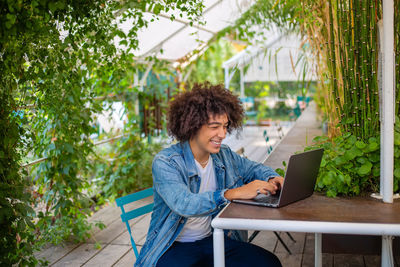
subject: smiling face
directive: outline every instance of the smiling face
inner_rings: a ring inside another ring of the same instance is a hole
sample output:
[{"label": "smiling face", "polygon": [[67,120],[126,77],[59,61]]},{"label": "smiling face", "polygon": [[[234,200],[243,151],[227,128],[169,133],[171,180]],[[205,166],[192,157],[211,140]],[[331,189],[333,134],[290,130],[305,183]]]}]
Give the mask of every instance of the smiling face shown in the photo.
[{"label": "smiling face", "polygon": [[222,140],[226,137],[227,130],[229,122],[226,113],[221,115],[210,116],[208,123],[202,126],[194,137],[190,139],[189,143],[193,154],[196,160],[200,162],[204,161],[208,159],[210,153],[218,153],[220,149]]}]

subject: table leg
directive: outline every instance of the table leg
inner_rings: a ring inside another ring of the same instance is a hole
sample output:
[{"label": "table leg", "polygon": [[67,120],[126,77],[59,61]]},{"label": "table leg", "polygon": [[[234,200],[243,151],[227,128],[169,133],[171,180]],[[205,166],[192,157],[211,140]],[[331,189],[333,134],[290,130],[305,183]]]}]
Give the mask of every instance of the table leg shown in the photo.
[{"label": "table leg", "polygon": [[214,228],[213,238],[213,242],[214,260],[214,266],[217,267],[224,267],[225,265],[224,243],[224,231],[221,229]]},{"label": "table leg", "polygon": [[382,236],[382,246],[381,265],[383,267],[392,267],[394,266],[394,262],[392,250],[392,236]]},{"label": "table leg", "polygon": [[322,234],[320,233],[315,233],[315,267],[322,267]]}]

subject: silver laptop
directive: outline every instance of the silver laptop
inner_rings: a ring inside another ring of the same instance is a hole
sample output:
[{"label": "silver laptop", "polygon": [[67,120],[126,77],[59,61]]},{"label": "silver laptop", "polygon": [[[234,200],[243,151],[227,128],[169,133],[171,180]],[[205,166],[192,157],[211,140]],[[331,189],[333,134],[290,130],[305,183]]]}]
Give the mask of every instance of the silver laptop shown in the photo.
[{"label": "silver laptop", "polygon": [[233,199],[233,202],[254,205],[270,207],[281,207],[308,197],[312,195],[313,193],[321,162],[324,150],[322,148],[293,155],[290,157],[283,185],[280,191],[279,191],[274,195],[270,195],[266,198],[255,200],[256,199],[246,200]]}]

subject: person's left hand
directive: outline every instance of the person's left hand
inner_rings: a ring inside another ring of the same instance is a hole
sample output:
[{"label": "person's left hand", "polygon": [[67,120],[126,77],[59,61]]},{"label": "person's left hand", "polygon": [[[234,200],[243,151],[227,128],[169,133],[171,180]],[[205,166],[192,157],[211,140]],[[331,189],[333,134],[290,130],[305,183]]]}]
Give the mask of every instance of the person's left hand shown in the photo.
[{"label": "person's left hand", "polygon": [[279,191],[282,188],[284,180],[284,178],[280,176],[276,176],[276,177],[269,179],[268,182],[273,184],[277,186]]}]

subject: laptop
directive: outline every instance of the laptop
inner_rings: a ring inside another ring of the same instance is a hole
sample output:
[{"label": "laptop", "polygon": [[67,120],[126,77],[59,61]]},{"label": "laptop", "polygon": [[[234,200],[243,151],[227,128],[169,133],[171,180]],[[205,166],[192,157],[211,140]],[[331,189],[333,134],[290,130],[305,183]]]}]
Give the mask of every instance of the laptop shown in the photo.
[{"label": "laptop", "polygon": [[270,195],[262,199],[254,200],[256,199],[244,200],[234,199],[233,202],[245,204],[278,208],[306,198],[313,194],[318,173],[324,150],[322,148],[293,155],[290,157],[282,188],[274,195]]}]

